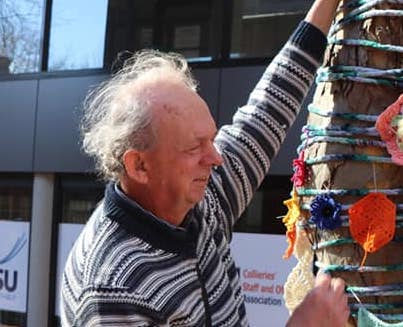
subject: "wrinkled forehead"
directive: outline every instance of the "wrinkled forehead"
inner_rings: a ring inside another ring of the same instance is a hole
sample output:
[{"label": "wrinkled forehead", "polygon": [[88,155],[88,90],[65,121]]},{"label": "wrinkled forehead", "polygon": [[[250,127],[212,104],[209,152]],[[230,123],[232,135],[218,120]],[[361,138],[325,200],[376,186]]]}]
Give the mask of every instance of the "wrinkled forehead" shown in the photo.
[{"label": "wrinkled forehead", "polygon": [[199,116],[200,119],[207,114],[210,114],[208,106],[202,98],[194,91],[181,82],[163,82],[154,84],[149,87],[147,91],[149,95],[150,106],[156,115],[166,116],[171,115],[177,119],[181,117],[185,119],[192,117]]},{"label": "wrinkled forehead", "polygon": [[196,92],[183,85],[168,84],[159,86],[156,90],[156,93],[153,97],[152,107],[156,129],[162,131],[166,131],[172,133],[180,133],[203,137],[209,137],[216,133],[216,126],[214,120],[206,103]]}]

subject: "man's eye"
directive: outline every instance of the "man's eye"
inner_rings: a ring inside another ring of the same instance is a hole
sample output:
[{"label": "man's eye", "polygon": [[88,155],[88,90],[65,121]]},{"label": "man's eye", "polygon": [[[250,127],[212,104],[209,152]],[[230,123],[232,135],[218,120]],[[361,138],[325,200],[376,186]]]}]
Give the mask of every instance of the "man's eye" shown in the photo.
[{"label": "man's eye", "polygon": [[187,152],[191,153],[195,153],[195,152],[199,151],[200,147],[199,145],[192,147],[187,150]]}]

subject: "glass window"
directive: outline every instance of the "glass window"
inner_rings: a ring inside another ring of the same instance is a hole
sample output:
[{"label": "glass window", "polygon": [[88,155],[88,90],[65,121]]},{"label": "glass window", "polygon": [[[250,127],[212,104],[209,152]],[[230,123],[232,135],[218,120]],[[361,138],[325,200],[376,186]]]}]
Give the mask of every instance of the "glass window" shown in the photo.
[{"label": "glass window", "polygon": [[59,215],[58,219],[61,223],[80,224],[82,225],[86,223],[90,216],[97,206],[100,201],[102,200],[104,192],[104,184],[95,180],[95,176],[69,175],[62,175],[60,181],[61,203],[61,207],[59,207]]},{"label": "glass window", "polygon": [[130,53],[145,48],[152,48],[168,51],[180,52],[190,60],[199,61],[207,61],[218,55],[221,34],[220,11],[221,6],[220,1],[204,0],[92,0],[85,1],[76,0],[53,0],[50,38],[48,67],[49,71],[111,67],[115,63],[120,67],[119,58],[124,60],[126,55],[118,57],[120,53]]},{"label": "glass window", "polygon": [[26,309],[28,278],[29,238],[32,202],[32,177],[11,176],[0,175],[0,326],[26,326]]},{"label": "glass window", "polygon": [[59,222],[58,227],[57,261],[56,272],[55,304],[54,321],[54,326],[60,326],[60,310],[59,306],[60,298],[60,292],[59,294],[62,273],[68,255],[74,243],[87,221],[98,204],[102,200],[104,192],[104,183],[96,182],[94,176],[70,175],[61,175],[58,183],[56,197],[56,218]]},{"label": "glass window", "polygon": [[291,176],[286,176],[268,175],[254,196],[251,202],[235,226],[235,231],[238,232],[257,233],[272,234],[285,234],[285,227],[281,218],[287,213],[287,209],[283,202],[289,198],[292,188],[292,184],[290,180]]},{"label": "glass window", "polygon": [[41,40],[41,35],[43,16],[43,8],[44,0],[0,0],[0,75],[21,73],[38,72],[40,68]]},{"label": "glass window", "polygon": [[50,33],[48,70],[52,71],[63,70],[69,70],[93,68],[103,68],[105,31],[106,23],[107,0],[53,0]]},{"label": "glass window", "polygon": [[119,53],[123,51],[134,51],[145,48],[154,48],[159,50],[180,52],[191,61],[208,61],[218,55],[221,34],[220,11],[220,1],[206,0],[166,0],[162,1],[156,0],[110,0],[109,2],[105,60],[107,65],[112,64]]},{"label": "glass window", "polygon": [[303,19],[313,0],[234,0],[233,5],[232,34],[231,43],[231,58],[258,57],[272,57],[276,55],[299,22]]}]

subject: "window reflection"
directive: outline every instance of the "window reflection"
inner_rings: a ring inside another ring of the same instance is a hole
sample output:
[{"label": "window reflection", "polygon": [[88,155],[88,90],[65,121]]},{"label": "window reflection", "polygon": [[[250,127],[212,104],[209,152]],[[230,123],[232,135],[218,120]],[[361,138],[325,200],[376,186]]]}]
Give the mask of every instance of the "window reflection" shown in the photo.
[{"label": "window reflection", "polygon": [[109,0],[108,23],[106,42],[106,52],[105,59],[106,63],[111,64],[119,53],[125,50],[134,51],[145,48],[153,48],[165,51],[172,51],[179,52],[189,59],[196,60],[210,60],[218,55],[219,47],[221,40],[221,1],[202,0]]},{"label": "window reflection", "polygon": [[96,181],[89,177],[77,175],[73,176],[68,175],[61,178],[61,217],[60,221],[64,223],[85,224],[103,197],[104,189],[103,183]]},{"label": "window reflection", "polygon": [[313,2],[312,0],[234,0],[232,27],[231,58],[256,57],[266,56],[271,57],[275,56],[282,46],[287,40],[298,23],[304,18],[305,14]]},{"label": "window reflection", "polygon": [[[205,61],[227,59],[227,43],[229,37],[231,43],[230,58],[271,57],[276,54],[311,5],[314,0],[233,0],[229,2],[220,0],[52,0],[49,47],[47,67],[51,71],[85,69],[110,67],[120,52],[151,48],[182,53],[190,61]],[[43,17],[45,0],[0,0],[0,74],[10,74],[40,71]],[[225,35],[227,18],[232,15],[231,36]],[[232,6],[232,10],[226,10],[227,6]]]},{"label": "window reflection", "polygon": [[30,220],[31,215],[32,197],[28,189],[15,188],[0,189],[0,219],[5,220],[17,220],[21,221]]},{"label": "window reflection", "polygon": [[290,180],[290,176],[285,176],[269,175],[264,181],[237,223],[234,228],[236,232],[258,233],[271,234],[285,234],[285,228],[281,218],[287,213],[287,207],[282,203],[290,197],[290,189],[292,188],[292,184]]},{"label": "window reflection", "polygon": [[107,0],[53,0],[50,39],[48,68],[50,71],[83,69],[92,68],[103,68],[104,44],[106,22]]},{"label": "window reflection", "polygon": [[71,192],[67,191],[63,196],[63,209],[62,222],[70,223],[85,224],[97,206],[99,202],[102,198],[103,190],[99,189],[100,190],[95,190],[90,193],[83,191],[73,191]]},{"label": "window reflection", "polygon": [[40,71],[40,63],[41,31],[43,16],[43,0],[0,0],[0,75],[9,74],[35,72]]}]

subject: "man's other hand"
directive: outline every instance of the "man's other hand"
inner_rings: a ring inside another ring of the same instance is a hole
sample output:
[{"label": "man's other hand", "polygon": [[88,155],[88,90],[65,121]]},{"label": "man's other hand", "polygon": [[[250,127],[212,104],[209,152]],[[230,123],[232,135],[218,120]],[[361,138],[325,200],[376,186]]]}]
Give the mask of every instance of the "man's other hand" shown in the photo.
[{"label": "man's other hand", "polygon": [[340,278],[333,278],[329,275],[319,271],[315,281],[315,286],[307,295],[303,301],[295,310],[287,323],[287,327],[343,327],[346,325],[350,312],[347,302],[347,296],[345,292],[345,282]]}]

